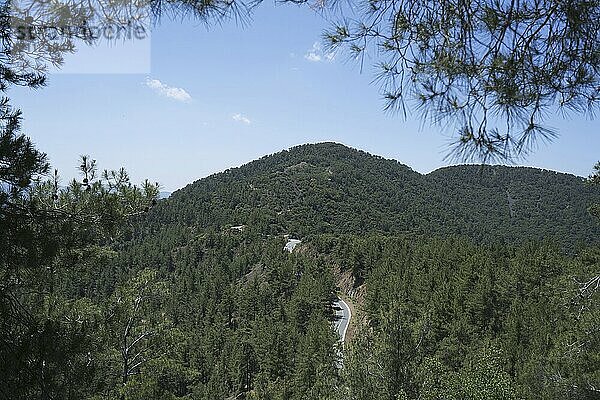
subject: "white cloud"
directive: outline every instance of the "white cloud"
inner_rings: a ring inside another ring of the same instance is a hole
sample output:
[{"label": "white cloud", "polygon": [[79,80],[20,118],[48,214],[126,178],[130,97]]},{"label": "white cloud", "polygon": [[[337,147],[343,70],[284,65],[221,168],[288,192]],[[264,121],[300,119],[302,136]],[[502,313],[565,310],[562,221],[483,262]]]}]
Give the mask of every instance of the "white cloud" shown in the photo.
[{"label": "white cloud", "polygon": [[157,79],[150,79],[148,76],[144,84],[148,87],[152,89],[159,94],[166,97],[182,102],[187,102],[191,101],[192,97],[185,89],[181,88],[168,86]]},{"label": "white cloud", "polygon": [[318,62],[322,60],[322,59],[320,55],[313,52],[310,52],[305,55],[305,59],[312,62]]},{"label": "white cloud", "polygon": [[325,61],[330,62],[334,61],[335,57],[335,53],[331,52],[325,52],[322,47],[321,43],[315,42],[311,48],[307,52],[304,56],[305,59],[312,62],[318,62]]},{"label": "white cloud", "polygon": [[241,122],[247,125],[250,125],[252,121],[245,116],[239,113],[236,114],[232,115],[232,119],[236,121]]}]

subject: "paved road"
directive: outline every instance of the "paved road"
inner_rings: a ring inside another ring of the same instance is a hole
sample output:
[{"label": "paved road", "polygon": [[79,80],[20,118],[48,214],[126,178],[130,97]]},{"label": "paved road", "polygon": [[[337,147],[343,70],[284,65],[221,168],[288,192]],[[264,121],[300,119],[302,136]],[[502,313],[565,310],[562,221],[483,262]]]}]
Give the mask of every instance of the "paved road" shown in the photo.
[{"label": "paved road", "polygon": [[344,342],[349,322],[352,315],[349,306],[342,299],[338,298],[333,304],[334,309],[336,313],[336,320],[334,323],[335,328],[339,336],[342,343]]}]

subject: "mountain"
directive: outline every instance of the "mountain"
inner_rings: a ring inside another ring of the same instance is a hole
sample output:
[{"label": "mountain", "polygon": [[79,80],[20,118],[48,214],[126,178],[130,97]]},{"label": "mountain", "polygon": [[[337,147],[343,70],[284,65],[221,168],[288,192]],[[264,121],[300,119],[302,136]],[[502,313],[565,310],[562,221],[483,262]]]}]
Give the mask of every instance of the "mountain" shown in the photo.
[{"label": "mountain", "polygon": [[600,201],[600,189],[586,185],[583,178],[568,174],[526,167],[464,165],[441,168],[425,176],[400,163],[335,143],[320,143],[297,146],[199,180],[172,194],[168,200],[159,203],[148,217],[148,228],[153,231],[174,225],[217,230],[242,225],[265,234],[290,234],[300,236],[324,233],[363,233],[440,235],[457,234],[479,241],[514,242],[549,239],[571,247],[577,242],[596,241],[600,236],[600,228],[586,210],[590,205]]},{"label": "mountain", "polygon": [[[600,201],[600,192],[576,176],[531,168],[466,165],[444,168],[423,176],[400,163],[333,143],[298,146],[200,180],[178,191],[142,215],[130,241],[118,242],[87,268],[66,269],[64,281],[73,282],[69,293],[100,293],[98,304],[121,304],[125,292],[132,303],[149,300],[141,315],[123,318],[105,352],[121,359],[122,333],[135,320],[138,332],[154,326],[165,327],[149,342],[163,354],[140,369],[126,387],[132,398],[265,399],[315,400],[329,398],[372,400],[440,398],[465,399],[596,399],[598,377],[599,312],[600,248],[596,245],[577,246],[578,242],[598,242],[599,227],[586,210],[589,205]],[[353,309],[351,333],[340,352],[333,329],[335,293],[347,295]],[[297,251],[285,251],[283,233],[302,241]],[[154,275],[160,294],[142,295]],[[121,387],[119,371],[107,387]],[[529,242],[548,238],[551,243]]]}]

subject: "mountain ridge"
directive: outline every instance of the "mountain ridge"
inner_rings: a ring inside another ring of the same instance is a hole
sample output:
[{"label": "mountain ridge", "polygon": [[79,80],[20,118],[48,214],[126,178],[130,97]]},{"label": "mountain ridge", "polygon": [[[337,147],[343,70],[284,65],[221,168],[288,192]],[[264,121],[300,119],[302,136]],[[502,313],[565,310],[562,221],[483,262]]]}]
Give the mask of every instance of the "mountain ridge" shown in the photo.
[{"label": "mountain ridge", "polygon": [[374,157],[383,160],[395,162],[406,167],[423,176],[429,176],[443,170],[459,167],[473,167],[482,168],[495,167],[537,170],[557,174],[566,175],[584,180],[587,178],[573,173],[538,167],[533,166],[494,164],[484,164],[470,163],[447,165],[436,168],[428,172],[419,172],[401,161],[394,158],[389,158],[360,149],[340,142],[330,141],[321,141],[323,142],[306,143],[296,145],[267,154],[253,160],[247,161],[239,165],[230,167],[197,179],[189,183],[182,187],[166,193],[172,194],[198,182],[216,175],[227,173],[232,170],[236,170],[276,155],[288,153],[300,148],[313,146],[318,147],[328,145],[338,146]]},{"label": "mountain ridge", "polygon": [[373,233],[394,234],[407,232],[431,235],[459,234],[476,240],[506,242],[549,239],[572,245],[579,241],[596,241],[600,234],[599,226],[587,212],[587,207],[600,200],[600,190],[584,184],[584,179],[575,175],[529,167],[465,164],[440,168],[427,174],[422,174],[399,162],[332,142],[296,146],[198,180],[175,192],[157,208],[153,218],[156,222],[177,223],[202,229],[210,228],[221,229],[226,226],[247,225],[267,234],[293,233],[300,236],[323,233]]}]

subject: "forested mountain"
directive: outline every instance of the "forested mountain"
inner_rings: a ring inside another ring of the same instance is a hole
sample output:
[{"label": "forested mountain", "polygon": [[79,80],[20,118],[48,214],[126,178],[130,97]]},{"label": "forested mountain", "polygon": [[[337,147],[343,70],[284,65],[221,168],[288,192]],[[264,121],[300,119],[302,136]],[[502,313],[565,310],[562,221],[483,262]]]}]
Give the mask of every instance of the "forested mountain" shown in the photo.
[{"label": "forested mountain", "polygon": [[411,233],[434,235],[459,234],[481,241],[508,242],[549,239],[570,247],[578,241],[591,242],[600,236],[600,229],[586,209],[600,198],[600,189],[584,184],[583,177],[532,168],[518,167],[465,165],[442,168],[424,176],[399,163],[333,143],[322,143],[298,146],[197,181],[174,193],[167,202],[162,202],[149,216],[148,223],[154,230],[174,224],[193,227],[222,229],[228,226],[244,225],[255,231],[274,234],[289,233],[301,236],[322,233],[381,233],[386,234]]},{"label": "forested mountain", "polygon": [[[177,366],[183,362],[191,375],[179,377],[193,399],[223,396],[263,399],[473,399],[594,399],[600,377],[598,282],[600,229],[587,209],[600,199],[600,190],[576,176],[531,168],[466,165],[444,168],[423,176],[402,164],[332,143],[296,147],[194,182],[157,205],[139,224],[132,239],[123,246],[118,263],[121,272],[151,266],[170,281],[176,296],[166,309],[184,336],[187,350],[172,360]],[[364,295],[355,300],[361,316],[351,341],[344,349],[344,367],[338,370],[330,326],[335,267],[352,277],[353,287]],[[284,233],[304,238],[301,250],[289,255],[282,251]],[[156,389],[172,392],[168,384],[150,380]],[[146,367],[139,376],[153,373]]]},{"label": "forested mountain", "polygon": [[[0,296],[0,399],[140,400],[144,399],[379,400],[538,400],[597,400],[600,386],[600,262],[598,227],[586,209],[599,199],[599,190],[574,176],[529,168],[457,166],[422,175],[399,163],[335,144],[303,145],[195,182],[162,201],[157,186],[146,182],[140,187],[131,184],[124,170],[107,172],[98,180],[92,159],[82,158],[82,181],[61,189],[56,181],[32,185],[28,196],[16,190],[1,193],[5,200],[2,216],[2,274]],[[355,312],[352,339],[341,345],[333,328],[333,302],[344,289]],[[302,244],[291,252],[284,251],[285,233],[302,237]]]}]

